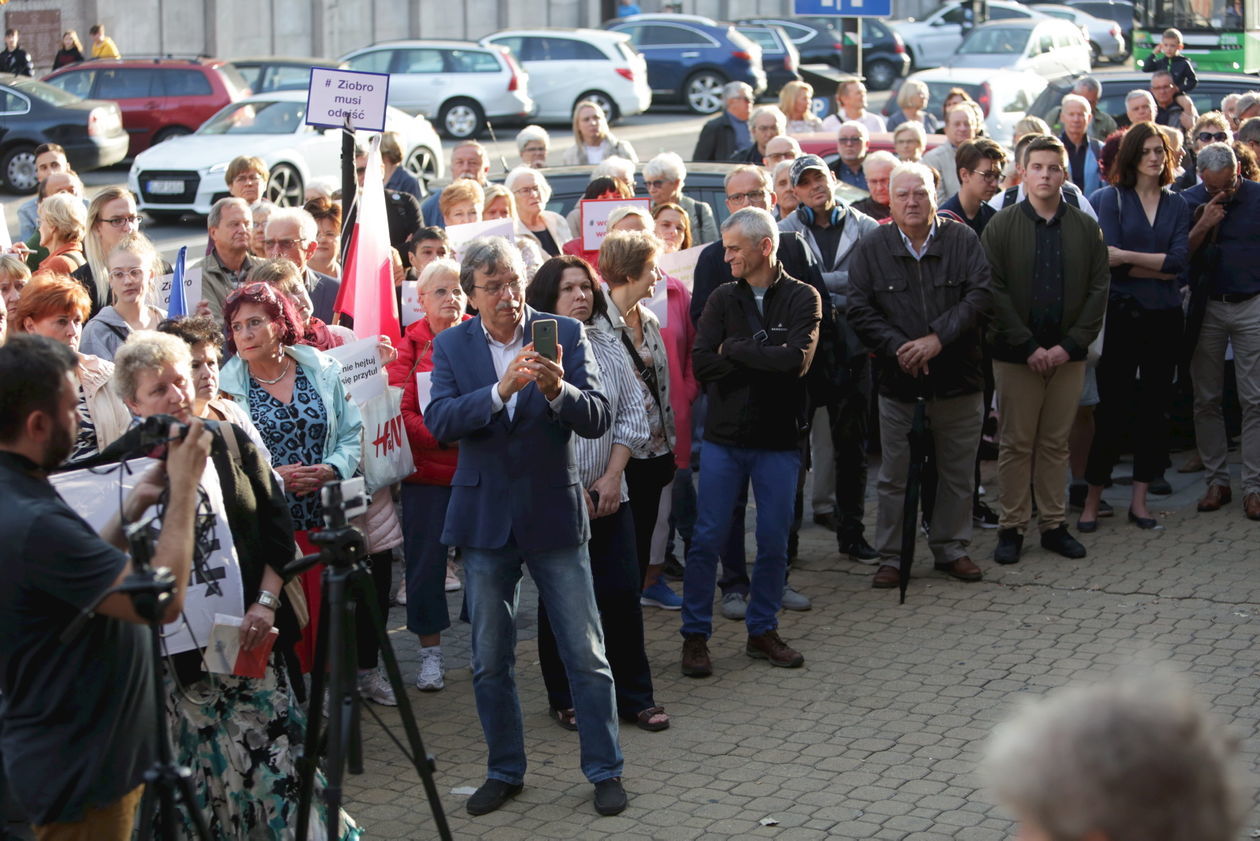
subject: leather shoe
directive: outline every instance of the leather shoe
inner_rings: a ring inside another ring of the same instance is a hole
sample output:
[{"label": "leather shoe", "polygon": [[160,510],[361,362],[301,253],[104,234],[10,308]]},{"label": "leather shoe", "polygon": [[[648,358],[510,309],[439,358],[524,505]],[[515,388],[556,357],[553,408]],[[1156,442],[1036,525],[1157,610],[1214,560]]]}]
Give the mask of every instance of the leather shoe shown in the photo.
[{"label": "leather shoe", "polygon": [[1244,498],[1244,509],[1245,515],[1248,519],[1253,520],[1260,521],[1260,493],[1249,493]]},{"label": "leather shoe", "polygon": [[1218,510],[1232,501],[1232,489],[1227,485],[1210,485],[1205,494],[1198,502],[1197,507],[1198,512],[1209,512]]},{"label": "leather shoe", "polygon": [[496,779],[487,779],[469,798],[466,804],[466,810],[470,815],[477,816],[490,813],[500,808],[510,799],[521,792],[523,788],[523,784],[512,784]]},{"label": "leather shoe", "polygon": [[1040,539],[1043,548],[1070,559],[1080,559],[1086,557],[1087,552],[1084,546],[1070,534],[1065,524],[1061,524],[1057,527],[1043,532]]},{"label": "leather shoe", "polygon": [[628,799],[620,777],[614,777],[594,784],[594,805],[597,812],[603,816],[612,816],[621,813],[627,807]]},{"label": "leather shoe", "polygon": [[712,675],[712,668],[711,659],[707,647],[707,641],[703,634],[688,634],[684,639],[681,661],[681,671],[684,676],[693,677],[706,677]]},{"label": "leather shoe", "polygon": [[888,565],[881,565],[878,569],[873,578],[872,587],[878,589],[888,589],[898,587],[900,582],[900,572],[898,568]]},{"label": "leather shoe", "polygon": [[840,541],[839,546],[839,553],[848,555],[851,560],[863,563],[869,563],[878,559],[881,555],[859,534],[858,536]]},{"label": "leather shoe", "polygon": [[1139,517],[1130,509],[1128,512],[1128,520],[1139,528],[1148,530],[1157,528],[1159,524],[1155,518],[1143,517]]},{"label": "leather shoe", "polygon": [[974,582],[982,579],[982,570],[974,564],[968,556],[963,556],[947,564],[937,564],[934,568],[956,579],[967,582]]},{"label": "leather shoe", "polygon": [[1019,560],[1024,538],[1016,528],[999,529],[997,546],[994,553],[994,562],[1005,565],[1014,564]]}]

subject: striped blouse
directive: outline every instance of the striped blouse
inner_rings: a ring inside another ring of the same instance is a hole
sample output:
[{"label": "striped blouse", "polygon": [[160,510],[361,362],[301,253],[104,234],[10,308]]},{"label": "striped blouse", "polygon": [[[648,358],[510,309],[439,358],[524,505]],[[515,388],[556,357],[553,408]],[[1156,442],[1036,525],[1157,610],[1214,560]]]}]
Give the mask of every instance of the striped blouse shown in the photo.
[{"label": "striped blouse", "polygon": [[[646,445],[651,434],[646,410],[640,396],[639,383],[624,349],[616,335],[605,331],[586,329],[586,336],[600,369],[604,391],[609,400],[614,422],[608,431],[598,439],[589,439],[578,436],[572,438],[574,458],[583,488],[590,488],[606,470],[614,444],[621,444],[633,451]],[[621,486],[621,503],[628,500],[627,485],[623,475]]]}]

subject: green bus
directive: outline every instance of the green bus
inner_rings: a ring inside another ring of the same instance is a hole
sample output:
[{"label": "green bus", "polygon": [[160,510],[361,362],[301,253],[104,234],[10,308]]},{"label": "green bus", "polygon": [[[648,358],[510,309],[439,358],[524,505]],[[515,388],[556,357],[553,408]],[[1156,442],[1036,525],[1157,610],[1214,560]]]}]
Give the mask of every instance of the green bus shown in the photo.
[{"label": "green bus", "polygon": [[1136,19],[1133,34],[1133,54],[1140,64],[1160,42],[1163,31],[1171,27],[1181,31],[1185,42],[1184,53],[1200,72],[1237,72],[1254,73],[1260,70],[1260,0],[1135,0]]}]

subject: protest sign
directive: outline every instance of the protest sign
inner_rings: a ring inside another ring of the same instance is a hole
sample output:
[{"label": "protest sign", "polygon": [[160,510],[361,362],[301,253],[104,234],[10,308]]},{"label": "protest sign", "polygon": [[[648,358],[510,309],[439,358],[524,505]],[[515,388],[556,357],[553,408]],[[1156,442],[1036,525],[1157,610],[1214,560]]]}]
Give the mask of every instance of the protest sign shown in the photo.
[{"label": "protest sign", "polygon": [[606,233],[607,221],[610,214],[619,207],[630,206],[640,207],[645,213],[650,213],[650,199],[615,198],[613,199],[585,199],[580,202],[581,214],[582,248],[587,251],[597,251]]},{"label": "protest sign", "polygon": [[380,366],[380,360],[377,348],[378,340],[374,338],[366,338],[337,347],[332,348],[326,353],[342,364],[341,377],[347,394],[360,407],[377,395],[383,393],[388,383],[387,379]]},{"label": "protest sign", "polygon": [[[172,288],[173,274],[167,274],[156,278],[150,288],[149,297],[149,303],[165,313],[169,311]],[[184,300],[188,306],[190,311],[194,311],[197,305],[202,299],[202,268],[194,267],[186,270],[184,274]]]},{"label": "protest sign", "polygon": [[400,323],[404,328],[421,319],[425,316],[419,300],[418,281],[404,280],[401,287],[401,300]]},{"label": "protest sign", "polygon": [[305,122],[310,125],[335,128],[344,126],[348,118],[353,129],[384,132],[390,78],[389,74],[364,72],[321,67],[311,67]]},{"label": "protest sign", "polygon": [[700,245],[678,252],[661,254],[657,261],[658,268],[664,273],[677,279],[690,293],[694,292],[694,274],[699,255],[707,245]]},{"label": "protest sign", "polygon": [[485,237],[499,236],[514,241],[515,237],[515,224],[512,219],[507,218],[447,226],[445,230],[448,240],[451,258],[458,262],[462,259],[462,250],[465,245],[473,240]]}]

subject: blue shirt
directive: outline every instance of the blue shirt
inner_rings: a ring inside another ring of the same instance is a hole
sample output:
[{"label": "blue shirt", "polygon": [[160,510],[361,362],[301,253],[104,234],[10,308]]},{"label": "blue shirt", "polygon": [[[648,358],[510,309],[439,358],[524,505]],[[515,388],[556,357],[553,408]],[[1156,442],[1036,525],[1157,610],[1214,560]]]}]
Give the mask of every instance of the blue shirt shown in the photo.
[{"label": "blue shirt", "polygon": [[839,158],[831,164],[831,168],[837,179],[843,182],[869,192],[864,171],[860,165],[856,170],[851,169],[844,161]]},{"label": "blue shirt", "polygon": [[[1260,183],[1242,180],[1232,199],[1225,204],[1226,217],[1218,224],[1216,241],[1221,251],[1217,269],[1208,280],[1208,294],[1251,294],[1260,292],[1260,234]],[[1201,183],[1179,194],[1186,203],[1192,215],[1198,206],[1207,202],[1210,198],[1204,185]]]},{"label": "blue shirt", "polygon": [[974,218],[967,218],[957,193],[938,207],[938,213],[968,225],[980,237],[985,227],[998,211],[986,202],[981,202],[978,212]]},{"label": "blue shirt", "polygon": [[617,17],[624,17],[641,14],[640,7],[635,3],[628,4],[619,6],[617,10]]},{"label": "blue shirt", "polygon": [[735,136],[735,142],[734,146],[737,150],[748,146],[753,142],[747,122],[738,118],[727,110],[726,115],[733,128]]},{"label": "blue shirt", "polygon": [[[1188,237],[1191,213],[1182,197],[1166,187],[1162,189],[1153,226],[1149,222],[1140,199],[1134,189],[1125,187],[1106,187],[1095,192],[1091,197],[1106,244],[1124,250],[1148,253],[1165,253],[1165,260],[1159,271],[1170,274],[1180,274],[1186,268],[1188,260]],[[1130,277],[1130,264],[1111,267],[1110,298],[1126,296],[1134,298],[1142,309],[1153,310],[1180,308],[1181,298],[1178,279]]]}]

